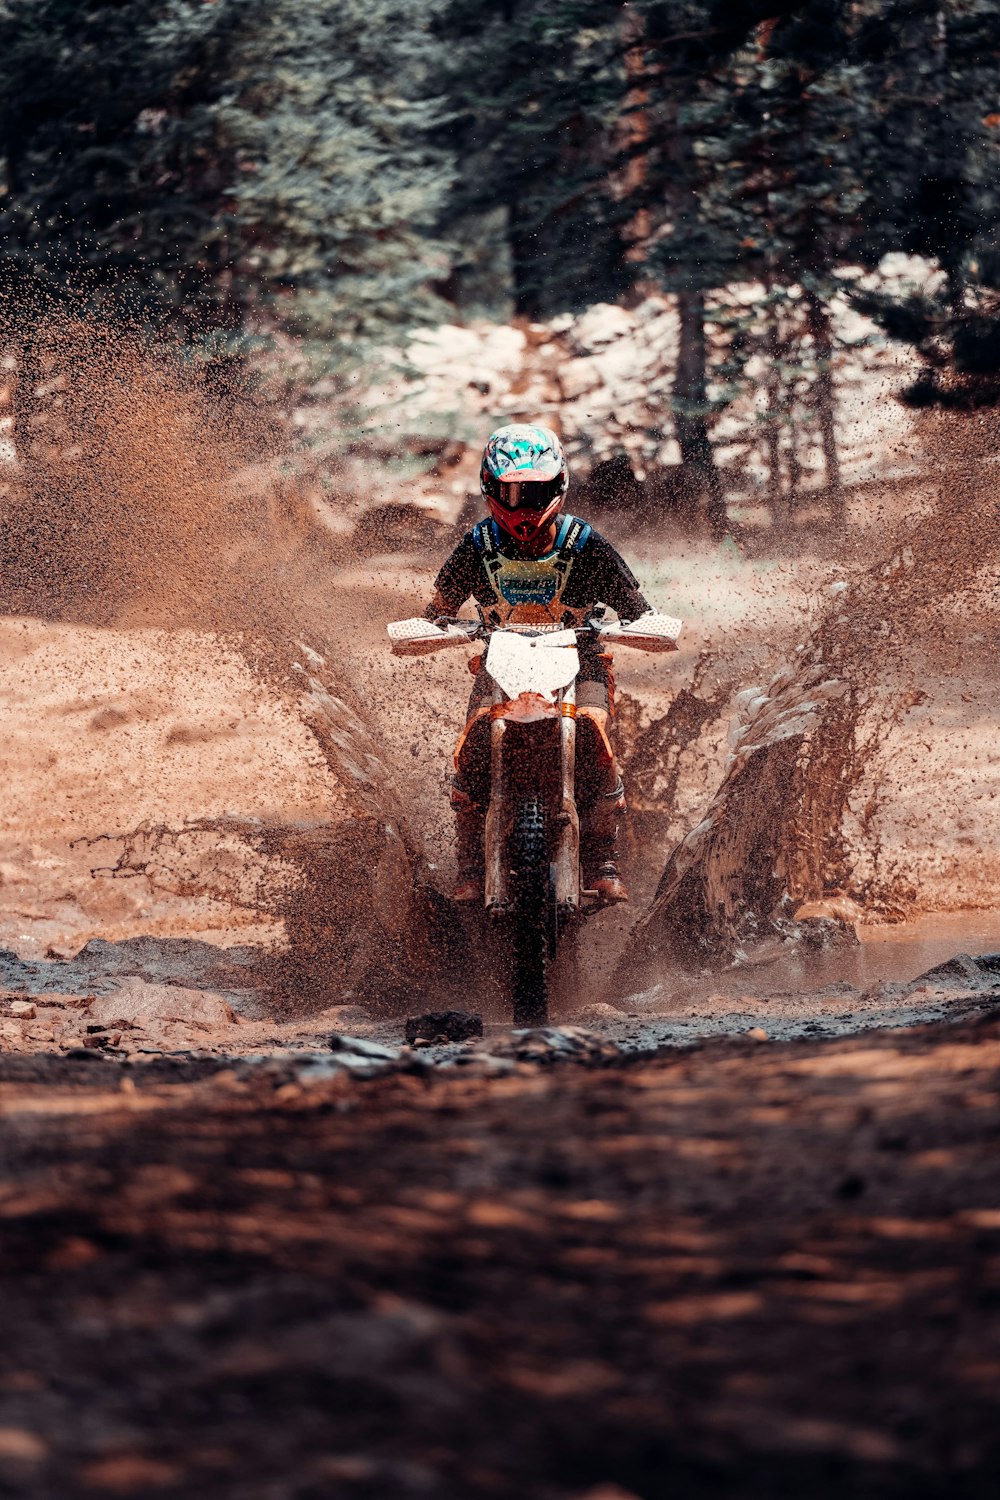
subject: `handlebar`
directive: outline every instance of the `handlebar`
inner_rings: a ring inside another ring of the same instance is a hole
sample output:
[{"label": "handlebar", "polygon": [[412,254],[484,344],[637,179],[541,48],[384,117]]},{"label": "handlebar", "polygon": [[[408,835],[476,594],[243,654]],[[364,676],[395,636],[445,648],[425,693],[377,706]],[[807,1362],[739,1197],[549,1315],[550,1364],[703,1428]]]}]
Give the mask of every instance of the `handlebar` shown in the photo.
[{"label": "handlebar", "polygon": [[390,623],[388,630],[393,652],[405,655],[423,655],[450,646],[458,646],[480,640],[488,642],[494,633],[506,631],[537,641],[553,636],[572,637],[579,643],[584,642],[631,645],[647,651],[674,650],[682,621],[651,612],[634,622],[619,620],[614,622],[592,617],[582,626],[553,626],[547,629],[528,626],[492,625],[482,619],[474,620],[442,615],[433,620],[423,617]]},{"label": "handlebar", "polygon": [[[470,640],[487,639],[496,630],[512,629],[509,625],[489,625],[484,621],[445,616],[437,616],[432,623],[441,628],[453,627],[464,631]],[[583,627],[567,627],[555,625],[546,629],[538,629],[528,626],[516,626],[516,634],[534,638],[570,629],[579,638],[599,636],[601,621],[588,621]],[[630,623],[622,620],[621,625]]]}]

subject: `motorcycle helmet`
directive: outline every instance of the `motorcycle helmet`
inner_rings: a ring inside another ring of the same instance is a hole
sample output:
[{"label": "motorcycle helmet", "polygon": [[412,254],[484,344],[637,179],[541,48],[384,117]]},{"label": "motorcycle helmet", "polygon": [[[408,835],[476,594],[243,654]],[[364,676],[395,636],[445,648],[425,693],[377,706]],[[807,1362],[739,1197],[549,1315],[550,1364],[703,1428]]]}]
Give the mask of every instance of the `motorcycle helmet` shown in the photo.
[{"label": "motorcycle helmet", "polygon": [[492,517],[503,530],[521,545],[528,546],[546,529],[562,508],[569,483],[568,465],[559,439],[551,429],[540,425],[514,424],[499,429],[489,438],[484,451],[480,474],[480,486]]}]

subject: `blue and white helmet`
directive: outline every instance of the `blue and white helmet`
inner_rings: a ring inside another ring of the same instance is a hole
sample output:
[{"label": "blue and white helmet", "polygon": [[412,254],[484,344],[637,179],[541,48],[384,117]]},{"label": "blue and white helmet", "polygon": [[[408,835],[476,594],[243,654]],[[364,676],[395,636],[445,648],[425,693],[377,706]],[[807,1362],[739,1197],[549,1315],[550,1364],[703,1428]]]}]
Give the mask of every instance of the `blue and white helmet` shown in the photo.
[{"label": "blue and white helmet", "polygon": [[568,464],[558,436],[550,429],[541,425],[513,424],[497,429],[486,443],[480,471],[480,487],[493,519],[520,544],[529,542],[552,521],[563,505],[569,482]]}]

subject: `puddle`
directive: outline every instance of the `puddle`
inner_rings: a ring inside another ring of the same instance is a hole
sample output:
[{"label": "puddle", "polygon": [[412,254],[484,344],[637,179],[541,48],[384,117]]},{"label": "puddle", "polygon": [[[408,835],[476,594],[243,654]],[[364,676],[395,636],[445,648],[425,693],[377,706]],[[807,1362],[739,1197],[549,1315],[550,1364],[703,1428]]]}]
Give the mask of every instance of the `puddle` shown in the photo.
[{"label": "puddle", "polygon": [[836,985],[863,991],[881,981],[908,983],[931,968],[961,952],[974,956],[1000,950],[1000,911],[975,911],[928,915],[912,922],[858,929],[859,944],[818,951],[777,951],[725,969],[693,976],[678,972],[660,987],[666,993],[691,1001],[712,997],[782,994],[783,999],[798,993],[811,995]]},{"label": "puddle", "polygon": [[843,976],[862,989],[882,978],[907,982],[958,953],[966,953],[973,957],[1000,950],[1000,911],[979,911],[930,914],[917,921],[877,927],[859,928],[860,947],[836,958],[853,963],[856,979],[846,972]]},{"label": "puddle", "polygon": [[0,989],[13,995],[40,996],[47,994],[101,995],[115,992],[123,979],[138,978],[151,983],[218,991],[244,1014],[254,1015],[264,1012],[259,974],[263,950],[248,946],[225,948],[194,939],[134,938],[113,942],[93,938],[73,958],[24,959],[12,950],[0,948]]},{"label": "puddle", "polygon": [[928,915],[916,921],[889,926],[861,928],[859,944],[817,952],[780,953],[697,977],[675,972],[647,990],[631,994],[619,1002],[624,1016],[601,1015],[599,1028],[627,1049],[690,1042],[701,1037],[742,1034],[756,1027],[774,1041],[799,1037],[841,1036],[878,1027],[915,1025],[993,1001],[988,975],[978,990],[958,980],[950,992],[934,985],[905,989],[916,978],[961,952],[973,957],[1000,951],[1000,913],[992,910]]}]

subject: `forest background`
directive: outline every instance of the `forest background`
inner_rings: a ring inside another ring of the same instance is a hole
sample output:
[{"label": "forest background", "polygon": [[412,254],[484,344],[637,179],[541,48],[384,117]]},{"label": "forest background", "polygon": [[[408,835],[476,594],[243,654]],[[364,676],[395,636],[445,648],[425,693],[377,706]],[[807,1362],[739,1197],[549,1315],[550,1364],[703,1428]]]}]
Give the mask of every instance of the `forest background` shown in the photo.
[{"label": "forest background", "polygon": [[[807,5],[733,0],[425,0],[411,7],[378,0],[8,0],[0,5],[0,257],[15,447],[27,455],[40,385],[36,331],[59,307],[94,321],[124,321],[183,350],[220,392],[283,373],[285,418],[305,401],[353,403],[360,422],[371,372],[404,355],[413,326],[511,322],[527,330],[603,303],[635,308],[654,297],[669,304],[676,333],[630,431],[639,431],[644,492],[689,524],[724,534],[752,447],[761,485],[787,518],[807,491],[813,514],[835,532],[845,516],[833,372],[847,327],[903,342],[915,357],[899,395],[911,405],[992,403],[1000,386],[1000,11],[988,0],[811,0]],[[751,393],[754,432],[742,445],[726,440],[725,415]],[[602,464],[619,488],[637,485],[635,461],[603,450]]]}]

